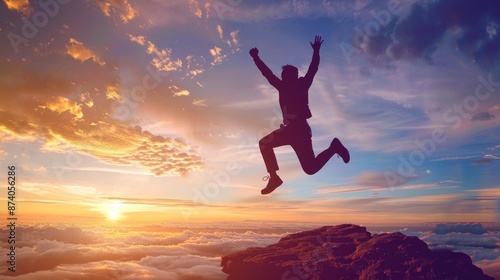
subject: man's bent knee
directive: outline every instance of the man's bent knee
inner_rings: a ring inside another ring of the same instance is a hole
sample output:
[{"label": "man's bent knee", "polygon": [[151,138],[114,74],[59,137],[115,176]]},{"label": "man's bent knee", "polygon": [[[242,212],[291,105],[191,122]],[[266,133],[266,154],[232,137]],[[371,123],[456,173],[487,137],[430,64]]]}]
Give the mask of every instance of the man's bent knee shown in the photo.
[{"label": "man's bent knee", "polygon": [[261,139],[260,139],[258,143],[260,148],[262,149],[265,148],[265,147],[268,142],[266,139],[266,137],[265,137]]},{"label": "man's bent knee", "polygon": [[303,167],[304,172],[308,175],[315,175],[313,174],[317,173],[318,170],[310,167]]},{"label": "man's bent knee", "polygon": [[274,137],[271,133],[270,135],[268,135],[259,140],[259,145],[261,148],[266,146],[267,145],[271,143]]}]

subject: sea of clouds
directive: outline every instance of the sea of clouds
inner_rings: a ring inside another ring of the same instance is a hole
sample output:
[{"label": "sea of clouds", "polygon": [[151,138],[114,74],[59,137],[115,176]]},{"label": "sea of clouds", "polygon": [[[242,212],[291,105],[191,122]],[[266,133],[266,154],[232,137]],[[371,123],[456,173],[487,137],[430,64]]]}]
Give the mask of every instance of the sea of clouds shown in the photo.
[{"label": "sea of clouds", "polygon": [[418,237],[426,242],[431,250],[447,249],[456,252],[463,252],[470,256],[474,264],[482,269],[488,275],[500,280],[500,224],[496,223],[448,223],[446,224],[436,224],[422,225],[410,227],[400,230],[404,234]]},{"label": "sea of clouds", "polygon": [[[277,242],[281,237],[294,232],[312,229],[321,225],[244,222],[240,223],[148,225],[149,226],[83,226],[52,224],[17,227],[16,246],[16,273],[9,272],[3,260],[0,274],[3,279],[140,279],[188,280],[203,279],[211,280],[226,279],[227,275],[221,271],[220,264],[221,256],[252,247],[262,247]],[[446,249],[468,253],[476,265],[480,267],[488,274],[500,280],[500,224],[456,224],[432,225],[428,224],[403,228],[366,227],[373,233],[400,231],[408,235],[417,236],[428,243],[431,249]],[[0,238],[2,253],[7,251],[7,238]],[[7,229],[0,229],[0,236],[8,236]]]}]

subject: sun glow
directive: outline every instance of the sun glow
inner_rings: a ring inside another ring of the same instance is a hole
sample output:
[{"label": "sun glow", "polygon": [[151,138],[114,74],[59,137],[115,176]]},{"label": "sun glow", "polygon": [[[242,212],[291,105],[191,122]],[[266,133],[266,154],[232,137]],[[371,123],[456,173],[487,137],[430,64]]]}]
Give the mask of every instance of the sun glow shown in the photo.
[{"label": "sun glow", "polygon": [[117,220],[123,218],[123,216],[122,214],[124,209],[123,209],[125,205],[124,204],[122,201],[112,201],[106,204],[106,214],[108,219],[111,220]]}]

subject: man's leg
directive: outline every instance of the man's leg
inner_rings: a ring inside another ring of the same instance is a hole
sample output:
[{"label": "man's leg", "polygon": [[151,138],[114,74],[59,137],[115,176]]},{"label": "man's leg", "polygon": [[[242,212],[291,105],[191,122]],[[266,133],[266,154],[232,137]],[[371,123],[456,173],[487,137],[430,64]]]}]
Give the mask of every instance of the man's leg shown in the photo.
[{"label": "man's leg", "polygon": [[335,153],[332,149],[327,149],[322,152],[317,156],[314,155],[311,138],[301,139],[301,141],[295,141],[292,145],[296,153],[303,170],[307,175],[312,175],[318,172],[330,159]]},{"label": "man's leg", "polygon": [[273,191],[283,183],[282,179],[276,174],[279,169],[276,157],[273,149],[276,147],[281,146],[288,144],[288,140],[286,134],[285,127],[281,127],[280,129],[274,131],[261,139],[259,143],[260,150],[268,172],[270,176],[267,186],[260,192],[263,194],[267,194]]},{"label": "man's leg", "polygon": [[330,147],[319,154],[315,157],[312,145],[312,136],[310,126],[302,125],[297,127],[293,134],[295,135],[294,140],[291,145],[294,149],[301,165],[305,173],[309,175],[315,174],[317,172],[326,164],[335,153],[341,155],[345,163],[349,162],[349,154],[347,150],[336,137],[330,146]]}]

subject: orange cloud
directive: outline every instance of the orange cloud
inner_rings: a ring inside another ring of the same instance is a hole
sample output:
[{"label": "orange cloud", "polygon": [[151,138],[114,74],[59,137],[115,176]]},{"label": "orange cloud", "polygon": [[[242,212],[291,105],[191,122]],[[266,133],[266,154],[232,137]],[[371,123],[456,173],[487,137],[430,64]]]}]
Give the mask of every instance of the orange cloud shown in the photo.
[{"label": "orange cloud", "polygon": [[222,54],[222,49],[216,46],[213,47],[215,48],[210,49],[210,53],[213,57],[214,59],[212,63],[210,64],[213,65],[213,66],[221,64],[223,59],[227,56]]},{"label": "orange cloud", "polygon": [[196,69],[189,71],[188,75],[193,76],[195,76],[204,72],[204,70],[202,69]]},{"label": "orange cloud", "polygon": [[148,40],[147,53],[152,54],[156,56],[152,61],[152,63],[158,71],[174,71],[179,70],[182,66],[182,62],[180,59],[172,60],[171,55],[172,49],[166,49],[158,50],[155,44]]},{"label": "orange cloud", "polygon": [[136,16],[137,12],[131,5],[127,0],[110,0],[106,1],[100,0],[93,0],[92,3],[96,5],[100,8],[104,15],[110,17],[110,11],[117,12],[120,16],[121,20],[125,23],[132,19]]},{"label": "orange cloud", "polygon": [[123,99],[123,97],[118,93],[118,89],[116,86],[112,85],[108,85],[107,87],[106,85],[106,98],[109,99],[122,101]]},{"label": "orange cloud", "polygon": [[230,34],[231,37],[231,41],[234,46],[236,46],[240,43],[239,42],[237,38],[237,36],[239,32],[240,31],[232,31]]},{"label": "orange cloud", "polygon": [[42,129],[38,127],[34,124],[23,119],[17,118],[15,116],[8,112],[0,110],[0,139],[4,142],[8,142],[12,140],[31,141],[37,140],[40,134],[47,135],[47,131]]},{"label": "orange cloud", "polygon": [[178,59],[172,59],[171,56],[172,50],[167,48],[168,49],[158,49],[156,45],[152,42],[148,40],[145,36],[134,36],[129,33],[129,39],[133,42],[135,42],[140,45],[146,47],[146,52],[155,56],[151,62],[157,70],[162,71],[176,71],[180,69],[183,64],[182,60]]},{"label": "orange cloud", "polygon": [[29,0],[4,0],[4,2],[9,10],[13,10],[17,11],[21,13],[26,17],[27,17],[33,12],[33,8],[31,6],[29,2]]},{"label": "orange cloud", "polygon": [[186,96],[190,95],[190,92],[187,90],[179,90],[181,91],[174,92],[174,96],[176,97],[181,96]]},{"label": "orange cloud", "polygon": [[219,25],[217,25],[217,29],[220,39],[224,38],[223,37],[223,31],[221,26]]},{"label": "orange cloud", "polygon": [[180,89],[180,88],[174,85],[170,86],[169,89],[173,92],[173,96],[176,97],[182,96],[186,96],[190,95],[190,93],[189,91],[184,89]]},{"label": "orange cloud", "polygon": [[91,94],[85,93],[84,94],[80,94],[80,101],[86,105],[88,107],[93,107],[94,105],[94,103],[90,95]]},{"label": "orange cloud", "polygon": [[135,42],[142,46],[144,46],[146,44],[146,40],[144,36],[134,36],[130,34],[129,35],[129,39],[133,42]]},{"label": "orange cloud", "polygon": [[206,101],[205,99],[194,99],[192,103],[193,105],[198,106],[207,106]]},{"label": "orange cloud", "polygon": [[[58,98],[48,102],[46,106],[40,106],[43,110],[38,110],[38,116],[29,121],[21,116],[0,110],[0,137],[3,141],[16,140],[30,141],[41,140],[45,142],[43,150],[47,152],[66,152],[71,149],[117,165],[139,166],[158,176],[169,174],[183,174],[203,168],[201,159],[197,154],[197,149],[188,145],[179,138],[170,138],[154,135],[137,127],[132,128],[111,120],[89,123],[78,117],[83,117],[80,107],[64,98]],[[58,115],[66,112],[72,114],[75,118],[62,118]]]},{"label": "orange cloud", "polygon": [[199,18],[203,17],[202,16],[202,12],[200,8],[199,7],[199,3],[195,0],[188,0],[190,8],[193,14]]},{"label": "orange cloud", "polygon": [[166,174],[184,174],[192,170],[202,169],[201,158],[195,155],[195,151],[179,139],[168,138],[160,136],[156,136],[146,131],[142,131],[140,127],[129,128],[113,123],[100,122],[95,126],[79,126],[83,133],[72,132],[65,130],[58,132],[64,142],[75,148],[79,151],[93,156],[111,163],[122,165],[136,165],[141,166],[158,176]]},{"label": "orange cloud", "polygon": [[[167,138],[154,135],[139,128],[130,127],[128,122],[113,119],[112,115],[117,106],[128,105],[119,99],[118,82],[115,76],[106,72],[111,70],[104,67],[102,73],[87,81],[79,76],[72,76],[73,72],[80,73],[78,68],[67,69],[71,77],[54,77],[52,73],[44,74],[33,71],[33,67],[20,68],[20,65],[3,62],[1,68],[6,70],[4,82],[0,81],[0,91],[11,93],[3,97],[0,107],[0,141],[4,143],[8,142],[19,143],[33,142],[35,146],[41,145],[41,152],[48,152],[49,159],[52,153],[66,153],[71,151],[78,155],[83,154],[116,166],[129,166],[133,168],[141,168],[151,174],[159,176],[167,174],[183,174],[202,168],[202,161],[198,154],[198,148],[189,145],[174,136]],[[153,102],[155,95],[151,94],[148,101]],[[168,90],[168,85],[164,85],[164,89]]]},{"label": "orange cloud", "polygon": [[73,38],[70,38],[70,45],[66,47],[66,53],[76,60],[83,62],[89,59],[91,59],[95,62],[102,66],[106,63],[96,54],[92,51],[88,49],[80,42]]},{"label": "orange cloud", "polygon": [[48,101],[45,106],[39,106],[42,108],[46,108],[54,112],[61,113],[67,111],[71,114],[77,119],[82,119],[83,117],[82,109],[76,102],[63,97],[58,97],[56,98]]}]

